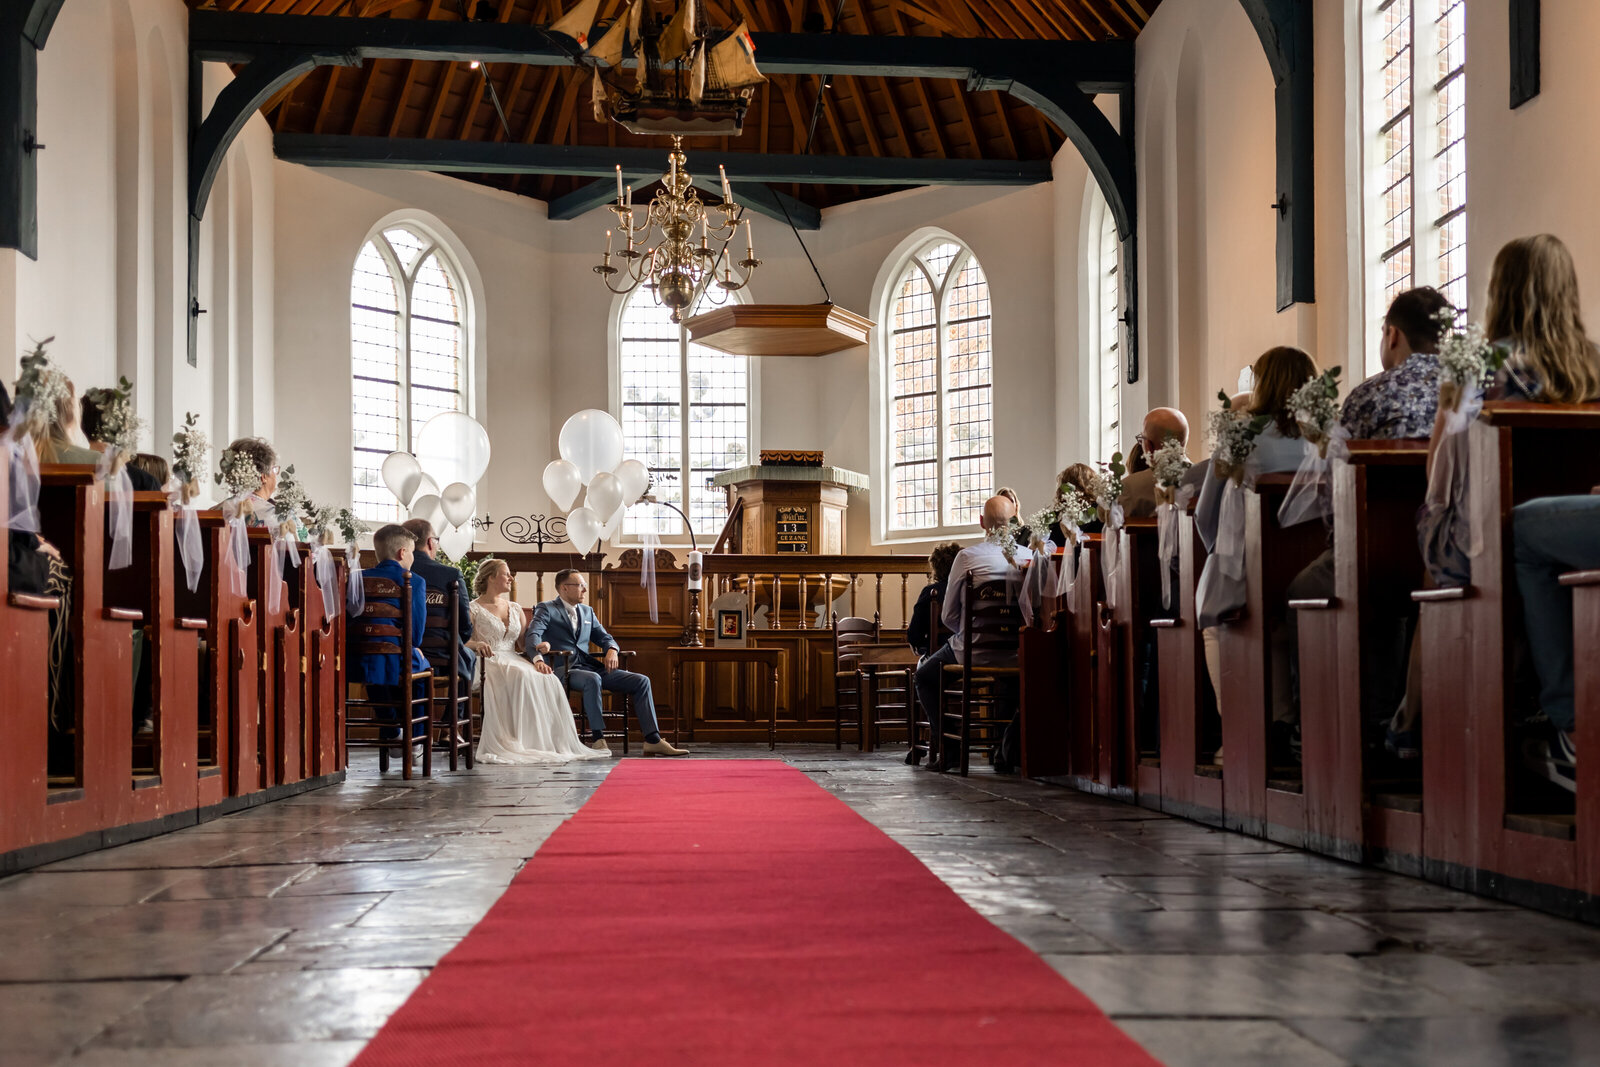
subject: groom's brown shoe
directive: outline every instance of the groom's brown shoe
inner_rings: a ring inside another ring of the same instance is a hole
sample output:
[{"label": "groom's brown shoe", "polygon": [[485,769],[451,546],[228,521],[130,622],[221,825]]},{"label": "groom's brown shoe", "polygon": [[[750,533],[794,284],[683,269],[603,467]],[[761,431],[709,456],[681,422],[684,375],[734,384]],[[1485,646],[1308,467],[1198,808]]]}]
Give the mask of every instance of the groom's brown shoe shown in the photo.
[{"label": "groom's brown shoe", "polygon": [[606,740],[602,737],[588,744],[587,747],[593,750],[610,754],[610,749]]},{"label": "groom's brown shoe", "polygon": [[644,743],[642,754],[648,756],[686,756],[690,753],[686,750],[675,747],[663,738],[661,741]]}]

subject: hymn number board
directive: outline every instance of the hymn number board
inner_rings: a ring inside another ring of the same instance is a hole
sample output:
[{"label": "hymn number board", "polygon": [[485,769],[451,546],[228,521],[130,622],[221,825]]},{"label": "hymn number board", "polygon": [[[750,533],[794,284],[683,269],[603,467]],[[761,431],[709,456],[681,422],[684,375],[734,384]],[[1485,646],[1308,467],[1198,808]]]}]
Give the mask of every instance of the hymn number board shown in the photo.
[{"label": "hymn number board", "polygon": [[776,525],[776,551],[780,553],[809,553],[810,535],[810,508],[806,506],[781,506],[776,509],[775,517]]}]

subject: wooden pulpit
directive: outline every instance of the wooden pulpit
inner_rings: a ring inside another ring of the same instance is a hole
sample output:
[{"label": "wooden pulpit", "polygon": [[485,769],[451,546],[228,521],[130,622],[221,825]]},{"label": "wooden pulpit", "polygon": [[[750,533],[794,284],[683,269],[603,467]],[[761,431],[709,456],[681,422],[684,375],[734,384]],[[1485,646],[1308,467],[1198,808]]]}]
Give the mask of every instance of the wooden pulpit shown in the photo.
[{"label": "wooden pulpit", "polygon": [[741,506],[738,550],[746,554],[799,553],[837,555],[846,553],[845,520],[849,492],[867,492],[871,481],[864,475],[832,466],[768,462],[765,456],[762,465],[729,470],[714,477],[713,484],[730,489],[730,506]]}]

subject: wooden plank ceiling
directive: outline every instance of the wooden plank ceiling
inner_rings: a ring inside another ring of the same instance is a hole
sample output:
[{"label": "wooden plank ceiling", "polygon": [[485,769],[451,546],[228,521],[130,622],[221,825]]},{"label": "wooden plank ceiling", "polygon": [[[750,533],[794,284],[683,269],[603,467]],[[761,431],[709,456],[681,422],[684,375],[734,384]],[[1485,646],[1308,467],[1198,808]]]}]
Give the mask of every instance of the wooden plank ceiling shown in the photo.
[{"label": "wooden plank ceiling", "polygon": [[[362,68],[319,67],[301,78],[262,107],[272,129],[282,132],[437,138],[498,142],[509,138],[528,144],[660,146],[665,170],[668,138],[638,136],[592,117],[587,69],[424,61],[368,60]],[[917,158],[1049,160],[1065,141],[1061,132],[1030,107],[998,91],[969,92],[955,80],[835,76],[825,92],[810,151],[815,154]],[[1136,36],[1161,0],[847,0],[838,30],[850,34],[1101,41]],[[191,8],[259,13],[514,23],[548,26],[576,0],[187,0]],[[802,153],[822,78],[814,75],[775,75],[755,92],[741,137],[686,139],[689,171],[714,174],[716,160],[730,152]],[[700,0],[702,16],[712,26],[732,27],[742,18],[757,32],[828,32],[838,0]],[[592,180],[558,175],[455,174],[460,178],[548,201]],[[791,185],[784,191],[818,208],[892,191],[884,186]],[[606,21],[624,10],[626,0],[603,0],[599,17]],[[676,0],[646,0],[654,11],[671,13]],[[503,126],[487,87],[491,81],[506,116]]]}]

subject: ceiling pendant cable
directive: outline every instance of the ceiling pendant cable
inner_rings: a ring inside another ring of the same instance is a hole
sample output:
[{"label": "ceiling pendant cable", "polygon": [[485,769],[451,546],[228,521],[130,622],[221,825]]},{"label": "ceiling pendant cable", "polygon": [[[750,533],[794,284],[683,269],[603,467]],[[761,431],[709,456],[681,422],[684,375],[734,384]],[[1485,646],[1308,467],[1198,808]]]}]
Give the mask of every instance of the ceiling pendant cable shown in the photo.
[{"label": "ceiling pendant cable", "polygon": [[[825,304],[832,304],[831,295],[824,279],[791,217],[781,194],[774,190],[776,200],[795,237],[806,257],[823,291]],[[817,124],[824,105],[824,94],[831,84],[831,74],[824,74],[818,88],[808,128],[807,138],[801,155],[808,155],[814,139]],[[838,0],[832,22],[831,32],[838,34],[845,0]]]}]

